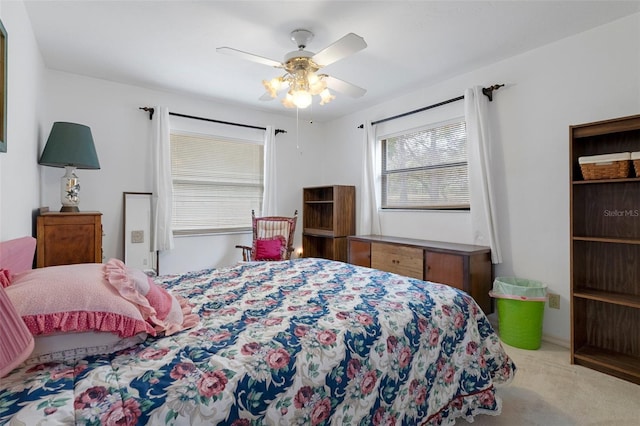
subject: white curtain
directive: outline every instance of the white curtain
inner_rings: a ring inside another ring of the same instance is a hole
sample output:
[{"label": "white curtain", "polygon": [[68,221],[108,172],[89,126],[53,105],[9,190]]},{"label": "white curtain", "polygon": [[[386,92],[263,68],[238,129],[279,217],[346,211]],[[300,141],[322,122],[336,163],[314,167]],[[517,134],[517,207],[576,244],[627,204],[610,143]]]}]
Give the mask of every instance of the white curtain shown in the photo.
[{"label": "white curtain", "polygon": [[470,188],[471,220],[474,244],[487,246],[491,247],[492,263],[497,264],[502,262],[502,258],[497,231],[497,214],[494,194],[495,188],[492,179],[491,149],[492,145],[489,122],[488,98],[482,92],[482,88],[477,86],[466,90],[464,98],[465,102],[465,116],[467,128],[469,182]]},{"label": "white curtain", "polygon": [[273,126],[267,126],[264,139],[264,186],[262,210],[262,216],[276,216],[277,202],[276,192],[277,188],[276,175],[276,157],[275,130]]},{"label": "white curtain", "polygon": [[153,228],[153,251],[172,250],[174,245],[171,225],[172,219],[172,188],[171,165],[170,137],[169,114],[168,107],[157,107],[156,105],[153,124],[152,153],[153,193],[154,203],[152,230]]},{"label": "white curtain", "polygon": [[360,193],[361,201],[359,234],[366,234],[381,235],[381,230],[379,214],[379,199],[376,188],[376,155],[377,151],[375,133],[374,129],[370,121],[367,121],[364,126],[363,151],[363,171],[362,190]]}]

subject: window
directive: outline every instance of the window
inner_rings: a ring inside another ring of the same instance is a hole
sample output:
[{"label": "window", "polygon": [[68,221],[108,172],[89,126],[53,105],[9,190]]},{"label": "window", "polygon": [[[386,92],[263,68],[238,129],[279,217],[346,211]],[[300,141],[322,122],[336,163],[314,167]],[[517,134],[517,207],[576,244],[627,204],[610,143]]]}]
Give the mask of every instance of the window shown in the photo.
[{"label": "window", "polygon": [[381,208],[386,209],[469,209],[469,190],[467,164],[466,123],[463,118],[380,140],[381,141],[382,156],[381,181]]},{"label": "window", "polygon": [[238,140],[207,135],[171,132],[171,153],[173,188],[173,229],[176,234],[192,234],[244,230],[251,229],[251,210],[260,211],[262,206],[264,165],[263,144],[254,141]]}]

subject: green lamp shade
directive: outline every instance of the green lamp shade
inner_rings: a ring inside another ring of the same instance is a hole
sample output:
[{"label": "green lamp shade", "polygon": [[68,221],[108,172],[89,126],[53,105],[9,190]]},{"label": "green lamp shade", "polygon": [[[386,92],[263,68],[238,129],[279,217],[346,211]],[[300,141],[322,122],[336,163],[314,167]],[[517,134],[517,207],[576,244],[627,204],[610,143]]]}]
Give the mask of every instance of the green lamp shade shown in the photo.
[{"label": "green lamp shade", "polygon": [[80,169],[100,169],[100,166],[90,128],[84,125],[66,122],[55,122],[52,128],[43,152],[38,163],[45,166],[60,167],[64,167],[71,166]]}]

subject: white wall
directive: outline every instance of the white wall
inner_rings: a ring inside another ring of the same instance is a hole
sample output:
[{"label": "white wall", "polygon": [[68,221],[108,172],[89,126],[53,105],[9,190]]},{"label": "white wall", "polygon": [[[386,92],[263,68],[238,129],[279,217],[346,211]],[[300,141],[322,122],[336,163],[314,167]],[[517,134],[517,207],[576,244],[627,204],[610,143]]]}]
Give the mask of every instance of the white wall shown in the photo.
[{"label": "white wall", "polygon": [[[278,199],[278,214],[288,215],[301,208],[301,186],[313,175],[314,165],[310,169],[303,163],[310,154],[296,149],[296,128],[295,115],[287,111],[280,115],[237,108],[199,99],[55,71],[46,71],[45,82],[47,104],[42,126],[48,130],[54,121],[71,121],[91,126],[101,166],[101,170],[78,170],[81,181],[81,211],[102,211],[104,232],[103,247],[105,258],[115,257],[122,258],[123,233],[122,192],[151,192],[149,151],[150,147],[151,123],[146,113],[138,109],[142,106],[165,105],[172,111],[191,115],[260,126],[273,125],[289,132],[277,135]],[[177,273],[196,269],[229,265],[241,259],[241,250],[233,248],[237,244],[247,244],[252,240],[248,234],[233,234],[224,236],[176,237],[176,250],[161,254],[159,259],[160,273]],[[58,192],[59,178],[64,173],[62,169],[42,167],[42,194],[41,205],[57,209],[60,204]],[[304,133],[301,146],[317,146],[314,135]],[[44,136],[40,141],[40,150],[45,142]],[[298,229],[297,241],[301,239]]]},{"label": "white wall", "polygon": [[38,206],[38,173],[37,158],[39,153],[35,141],[40,138],[40,129],[38,125],[42,99],[42,85],[44,66],[32,32],[31,25],[22,2],[0,2],[0,16],[7,32],[8,69],[7,74],[8,89],[7,128],[7,139],[8,145],[6,153],[0,153],[0,241],[32,234],[34,209]]},{"label": "white wall", "polygon": [[[539,280],[548,285],[550,291],[561,295],[561,310],[545,310],[544,337],[567,345],[570,337],[569,216],[569,125],[578,124],[640,113],[640,13],[632,16],[449,80],[437,85],[420,89],[377,106],[343,118],[327,125],[323,144],[327,147],[324,179],[359,182],[361,173],[362,131],[356,127],[367,120],[373,121],[398,114],[461,95],[466,88],[478,85],[487,86],[497,83],[506,83],[505,87],[494,93],[494,101],[491,105],[496,122],[494,172],[497,184],[499,223],[498,227],[504,262],[495,268],[497,277],[512,275]],[[468,243],[472,243],[468,213],[418,212],[384,213],[381,232],[391,235]],[[432,111],[412,116],[407,127],[414,127],[417,116],[426,122],[439,120]],[[343,161],[335,163],[333,157],[340,157]]]}]

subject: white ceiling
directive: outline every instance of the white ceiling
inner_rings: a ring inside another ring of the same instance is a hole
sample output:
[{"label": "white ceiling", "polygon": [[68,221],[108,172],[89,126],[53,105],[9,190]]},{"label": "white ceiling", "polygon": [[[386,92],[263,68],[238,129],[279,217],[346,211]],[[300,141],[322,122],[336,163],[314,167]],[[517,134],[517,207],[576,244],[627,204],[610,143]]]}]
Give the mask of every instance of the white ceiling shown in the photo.
[{"label": "white ceiling", "polygon": [[[296,46],[289,40],[289,33],[296,28],[308,29],[316,34],[306,50],[318,52],[349,32],[354,32],[366,40],[369,47],[322,69],[326,73],[368,89],[363,97],[355,99],[337,93],[334,101],[326,106],[313,105],[314,120],[324,121],[368,107],[392,96],[430,85],[640,11],[640,1],[314,1],[166,1],[24,0],[46,66],[52,69],[150,88],[198,95],[215,100],[279,113],[296,114],[275,100],[265,102],[257,99],[265,92],[260,81],[281,75],[281,70],[215,52],[217,47],[227,46],[279,61]],[[488,81],[477,84],[492,84],[498,82]]]}]

